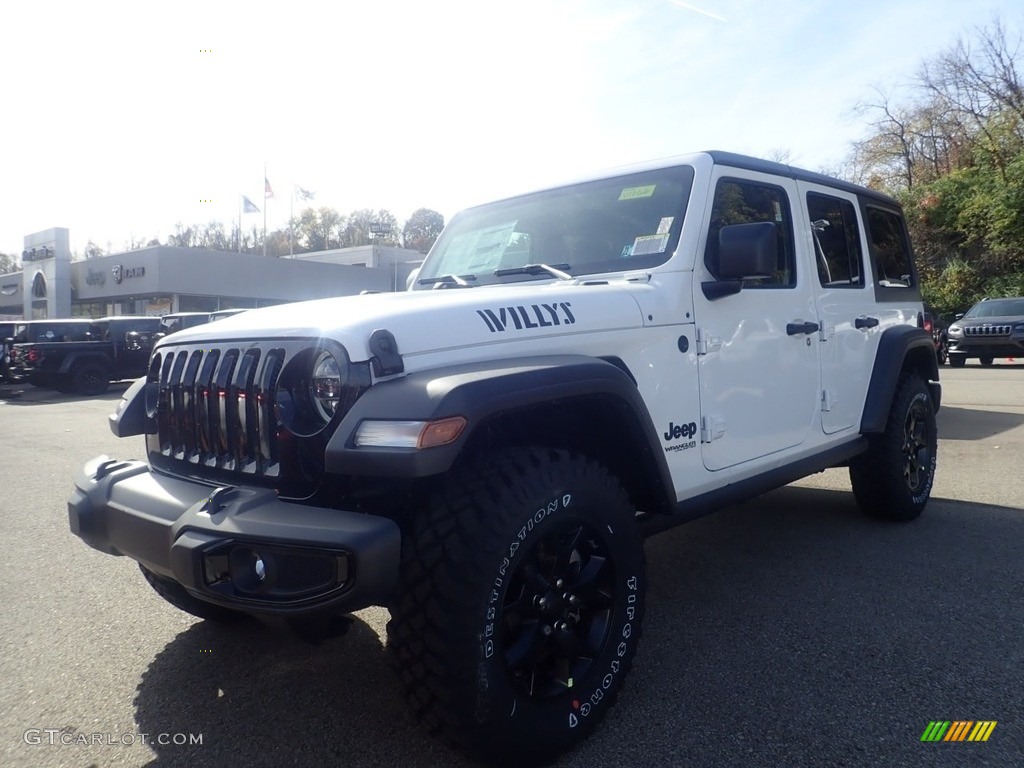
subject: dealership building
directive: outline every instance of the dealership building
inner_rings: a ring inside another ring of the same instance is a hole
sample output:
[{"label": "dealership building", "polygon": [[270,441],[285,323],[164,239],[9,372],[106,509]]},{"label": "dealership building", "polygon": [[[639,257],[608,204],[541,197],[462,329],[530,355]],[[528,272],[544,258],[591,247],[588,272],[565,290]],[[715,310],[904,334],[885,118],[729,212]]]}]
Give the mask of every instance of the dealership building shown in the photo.
[{"label": "dealership building", "polygon": [[32,319],[78,316],[97,317],[108,315],[163,315],[175,312],[259,307],[304,300],[356,294],[363,292],[404,290],[409,275],[423,259],[423,254],[414,250],[374,245],[303,254],[290,259],[201,249],[157,246],[80,261],[71,261],[68,229],[56,228],[26,236],[22,272],[0,276],[0,317]]}]

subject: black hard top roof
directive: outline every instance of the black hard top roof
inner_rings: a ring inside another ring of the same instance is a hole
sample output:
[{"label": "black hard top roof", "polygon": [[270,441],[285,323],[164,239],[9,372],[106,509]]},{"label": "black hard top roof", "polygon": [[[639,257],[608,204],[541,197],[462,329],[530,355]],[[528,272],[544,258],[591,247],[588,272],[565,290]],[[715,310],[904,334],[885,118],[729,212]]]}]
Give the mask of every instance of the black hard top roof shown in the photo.
[{"label": "black hard top roof", "polygon": [[708,152],[716,164],[730,166],[748,170],[784,176],[797,180],[828,186],[875,200],[888,206],[900,208],[899,202],[890,196],[869,188],[822,174],[797,168],[789,165],[728,152],[714,150]]}]

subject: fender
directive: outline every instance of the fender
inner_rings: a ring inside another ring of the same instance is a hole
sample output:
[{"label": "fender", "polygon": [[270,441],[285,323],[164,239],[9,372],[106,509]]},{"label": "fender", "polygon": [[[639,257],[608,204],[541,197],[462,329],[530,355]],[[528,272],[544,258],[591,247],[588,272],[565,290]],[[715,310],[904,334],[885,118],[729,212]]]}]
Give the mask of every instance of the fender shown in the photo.
[{"label": "fender", "polygon": [[[493,417],[529,406],[596,396],[606,401],[609,407],[621,409],[635,424],[635,433],[622,438],[639,440],[655,462],[666,497],[673,487],[659,437],[636,385],[623,369],[601,359],[578,355],[558,355],[488,361],[417,372],[404,377],[376,384],[360,397],[341,422],[326,447],[325,461],[327,473],[372,476],[416,478],[447,472],[475,430]],[[372,419],[427,421],[453,416],[464,416],[469,422],[459,439],[449,445],[420,450],[409,448],[356,448],[353,437],[362,421]]]},{"label": "fender", "polygon": [[69,351],[62,361],[57,373],[62,374],[70,373],[73,369],[74,365],[81,361],[100,364],[109,369],[113,367],[113,361],[107,355],[91,350],[86,351]]},{"label": "fender", "polygon": [[936,412],[940,408],[941,394],[937,362],[934,350],[934,343],[929,333],[923,329],[912,326],[901,325],[889,328],[882,333],[865,401],[860,430],[862,434],[876,434],[884,431],[892,401],[906,360],[913,358],[917,367],[923,367]]},{"label": "fender", "polygon": [[147,376],[141,376],[124,393],[115,412],[108,416],[108,424],[112,433],[117,437],[121,438],[145,434],[150,421],[146,406],[146,394]]}]

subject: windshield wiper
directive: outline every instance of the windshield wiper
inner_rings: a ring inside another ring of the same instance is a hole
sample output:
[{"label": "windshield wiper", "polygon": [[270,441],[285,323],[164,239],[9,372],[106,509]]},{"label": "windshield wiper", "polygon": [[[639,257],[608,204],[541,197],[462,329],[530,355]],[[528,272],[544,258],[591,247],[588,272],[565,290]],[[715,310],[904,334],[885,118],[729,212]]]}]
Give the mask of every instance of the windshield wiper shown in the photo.
[{"label": "windshield wiper", "polygon": [[474,281],[477,279],[475,275],[461,275],[447,274],[442,276],[420,279],[416,281],[420,285],[436,285],[441,284],[468,288],[471,287],[467,281]]},{"label": "windshield wiper", "polygon": [[492,275],[499,277],[510,275],[523,274],[533,275],[548,274],[562,280],[574,280],[573,276],[561,270],[569,269],[570,265],[565,263],[553,265],[549,265],[541,263],[533,263],[520,266],[495,270]]}]

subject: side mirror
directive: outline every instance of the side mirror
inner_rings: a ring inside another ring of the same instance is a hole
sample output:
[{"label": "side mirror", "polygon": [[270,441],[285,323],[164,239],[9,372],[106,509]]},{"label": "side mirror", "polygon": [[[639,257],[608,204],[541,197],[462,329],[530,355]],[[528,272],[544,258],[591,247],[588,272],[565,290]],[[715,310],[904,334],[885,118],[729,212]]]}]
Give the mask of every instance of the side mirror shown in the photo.
[{"label": "side mirror", "polygon": [[955,316],[955,320],[958,320],[963,318],[965,313],[956,313]]},{"label": "side mirror", "polygon": [[777,266],[778,257],[776,227],[773,222],[758,222],[746,224],[724,226],[719,233],[719,254],[718,277],[723,280],[740,280],[748,278],[768,277],[773,274]]},{"label": "side mirror", "polygon": [[137,334],[133,332],[129,332],[124,335],[124,345],[126,349],[133,351],[140,349],[139,339]]},{"label": "side mirror", "polygon": [[775,224],[771,222],[757,222],[753,223],[723,226],[719,232],[718,241],[717,268],[713,270],[718,279],[700,283],[705,298],[712,301],[739,293],[742,288],[743,280],[749,278],[770,277],[777,267],[777,237]]}]

